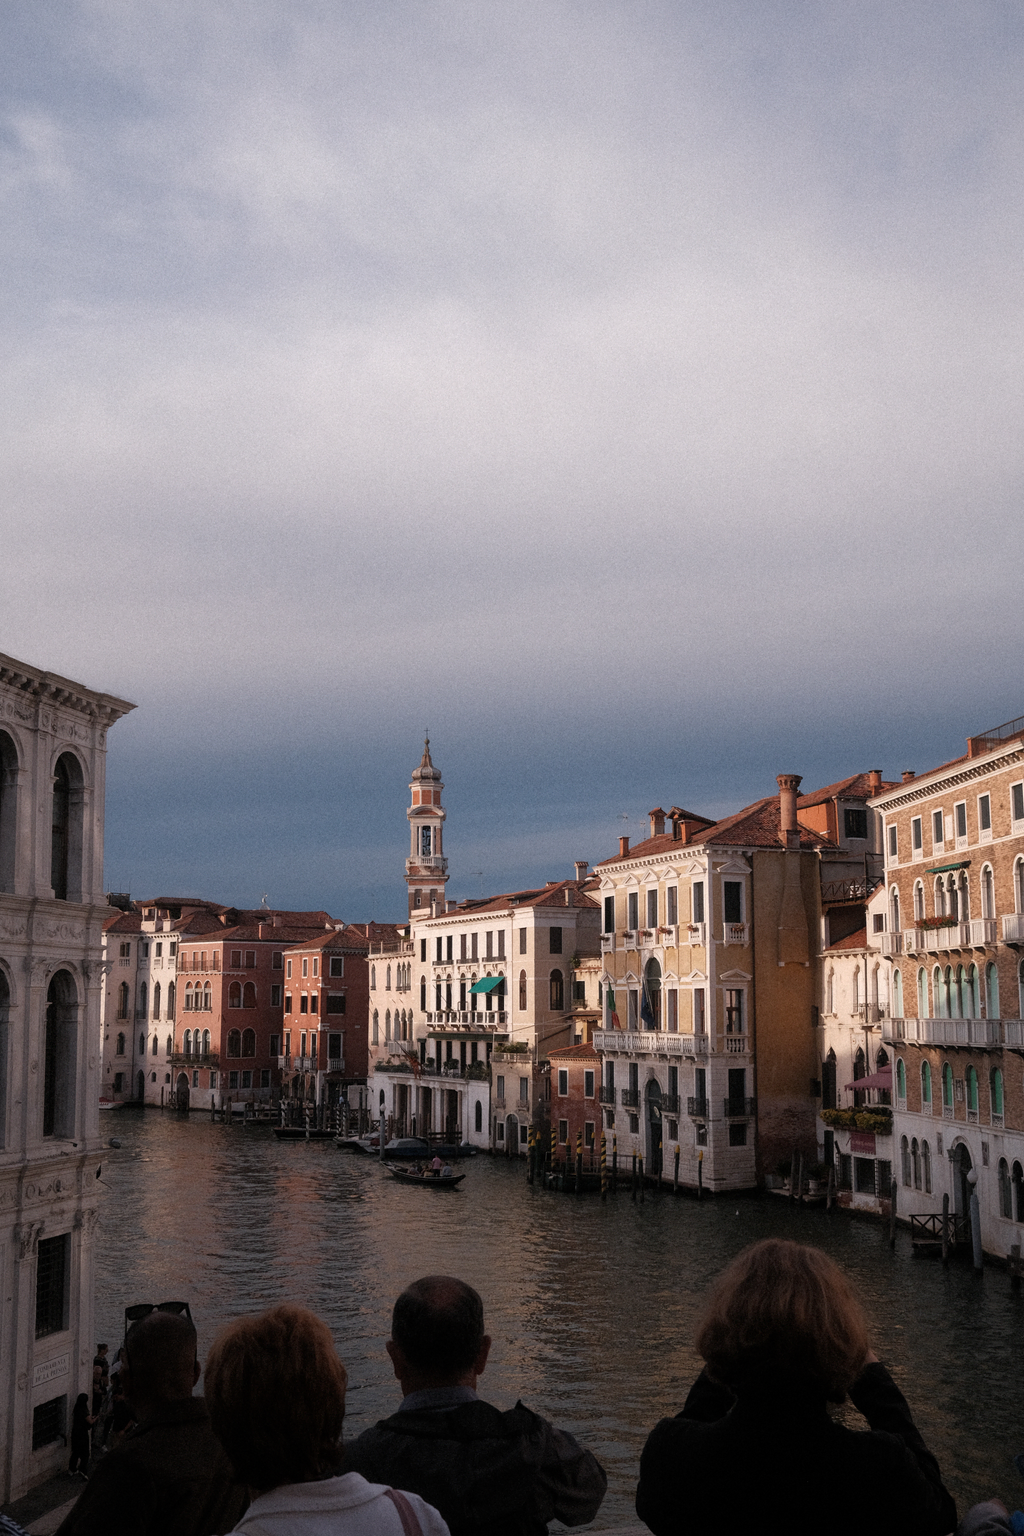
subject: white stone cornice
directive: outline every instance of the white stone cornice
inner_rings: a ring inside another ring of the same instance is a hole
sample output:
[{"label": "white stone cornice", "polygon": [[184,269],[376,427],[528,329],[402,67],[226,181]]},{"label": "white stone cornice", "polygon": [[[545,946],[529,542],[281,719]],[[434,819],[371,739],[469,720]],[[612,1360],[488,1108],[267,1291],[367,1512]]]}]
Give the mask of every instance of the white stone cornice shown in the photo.
[{"label": "white stone cornice", "polygon": [[990,754],[945,772],[938,770],[913,781],[886,795],[869,799],[869,805],[883,812],[899,809],[932,798],[948,789],[952,789],[1024,762],[1024,746],[1018,745],[1002,754]]}]

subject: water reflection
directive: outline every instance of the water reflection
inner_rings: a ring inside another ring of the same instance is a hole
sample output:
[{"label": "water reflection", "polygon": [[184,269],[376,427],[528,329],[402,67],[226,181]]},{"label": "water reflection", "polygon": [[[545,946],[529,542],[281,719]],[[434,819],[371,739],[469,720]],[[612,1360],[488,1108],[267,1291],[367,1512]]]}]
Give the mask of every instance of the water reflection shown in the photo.
[{"label": "water reflection", "polygon": [[349,1371],[349,1435],[397,1407],[397,1387],[383,1349],[394,1297],[411,1279],[431,1271],[455,1272],[482,1291],[493,1345],[484,1394],[502,1408],[522,1400],[584,1440],[609,1471],[609,1492],[599,1523],[635,1521],[632,1504],[640,1448],[658,1417],[677,1411],[700,1364],[690,1344],[708,1281],[744,1244],[771,1233],[817,1243],[832,1254],[858,1284],[874,1323],[876,1349],[894,1372],[961,1508],[992,1493],[1014,1508],[1024,1497],[1010,1457],[1024,1446],[1022,1399],[1024,1296],[1011,1293],[1006,1274],[912,1260],[903,1235],[893,1256],[881,1228],[864,1220],[791,1210],[781,1201],[705,1202],[648,1197],[646,1204],[555,1196],[526,1186],[523,1165],[478,1159],[459,1194],[434,1197],[386,1179],[374,1161],[339,1152],[331,1143],[278,1143],[266,1127],[229,1127],[153,1113],[126,1112],[103,1120],[124,1142],[102,1175],[110,1189],[98,1236],[97,1337],[118,1340],[124,1305],[140,1300],[189,1299],[204,1349],[222,1322],[283,1299],[300,1301],[327,1319]]}]

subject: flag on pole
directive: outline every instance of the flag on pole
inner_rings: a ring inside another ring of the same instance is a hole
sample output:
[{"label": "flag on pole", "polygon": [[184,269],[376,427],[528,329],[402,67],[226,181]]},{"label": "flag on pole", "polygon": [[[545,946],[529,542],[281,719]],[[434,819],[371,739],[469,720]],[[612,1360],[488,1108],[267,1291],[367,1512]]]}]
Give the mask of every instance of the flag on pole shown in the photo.
[{"label": "flag on pole", "polygon": [[616,1010],[615,995],[610,983],[607,988],[607,1004],[611,1022],[612,1028],[618,1030],[622,1028]]},{"label": "flag on pole", "polygon": [[646,978],[641,982],[641,1006],[640,1011],[641,1023],[653,1032],[655,1028],[655,1018]]}]

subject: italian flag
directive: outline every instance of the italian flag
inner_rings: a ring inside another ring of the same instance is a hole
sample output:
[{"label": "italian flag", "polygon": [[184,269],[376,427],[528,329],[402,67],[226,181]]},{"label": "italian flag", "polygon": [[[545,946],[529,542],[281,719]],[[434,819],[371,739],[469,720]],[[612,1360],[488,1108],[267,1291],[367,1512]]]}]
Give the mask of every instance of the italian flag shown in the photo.
[{"label": "italian flag", "polygon": [[616,1011],[615,996],[612,987],[609,985],[607,989],[607,1004],[612,1023],[612,1027],[617,1030],[621,1029],[621,1025]]}]

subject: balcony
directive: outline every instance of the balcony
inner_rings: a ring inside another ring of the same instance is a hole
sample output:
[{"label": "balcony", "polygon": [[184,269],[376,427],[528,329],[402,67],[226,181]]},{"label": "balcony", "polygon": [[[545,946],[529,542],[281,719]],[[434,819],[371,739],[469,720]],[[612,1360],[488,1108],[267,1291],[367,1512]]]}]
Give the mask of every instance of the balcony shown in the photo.
[{"label": "balcony", "polygon": [[432,855],[423,855],[407,859],[406,864],[407,871],[411,872],[416,869],[433,870],[444,870],[447,866],[447,861],[444,856]]},{"label": "balcony", "polygon": [[707,1098],[689,1097],[687,1101],[687,1113],[690,1118],[706,1120],[710,1117],[709,1101]]},{"label": "balcony", "polygon": [[735,1119],[752,1117],[756,1111],[756,1099],[751,1097],[745,1098],[729,1098],[723,1101],[723,1112],[726,1118]]},{"label": "balcony", "polygon": [[727,1054],[745,1054],[748,1049],[748,1036],[744,1033],[727,1033],[724,1037],[724,1049]]},{"label": "balcony", "polygon": [[292,1057],[292,1070],[299,1072],[307,1072],[315,1069],[315,1060],[310,1056],[305,1056],[300,1055]]},{"label": "balcony", "polygon": [[723,926],[723,935],[722,942],[725,944],[744,945],[748,944],[748,925],[744,923],[733,923],[725,922]]},{"label": "balcony", "polygon": [[622,935],[625,948],[637,948],[637,935],[635,930],[625,930]]},{"label": "balcony", "polygon": [[634,1109],[639,1108],[639,1089],[631,1089],[625,1088],[620,1090],[621,1097],[620,1101],[623,1108]]},{"label": "balcony", "polygon": [[707,1036],[667,1032],[599,1030],[594,1032],[593,1043],[596,1050],[639,1055],[682,1055],[693,1056],[707,1053]]},{"label": "balcony", "polygon": [[660,1101],[660,1106],[663,1113],[674,1116],[679,1114],[680,1106],[680,1099],[679,1095],[663,1094]]},{"label": "balcony", "polygon": [[1021,1040],[1021,1020],[900,1018],[883,1020],[882,1037],[884,1043],[912,1043],[920,1045],[940,1045],[983,1048],[1018,1047]]},{"label": "balcony", "polygon": [[457,1030],[461,1027],[486,1027],[495,1029],[506,1024],[507,1015],[504,1010],[443,1010],[426,1013],[426,1021],[436,1029]]},{"label": "balcony", "polygon": [[614,1085],[606,1085],[602,1084],[599,1088],[598,1093],[598,1099],[601,1104],[610,1105],[614,1106],[616,1101]]},{"label": "balcony", "polygon": [[881,952],[885,955],[895,955],[902,953],[902,946],[903,936],[901,932],[885,932],[880,935]]},{"label": "balcony", "polygon": [[606,933],[601,935],[601,947],[602,953],[606,953],[614,951],[615,947],[615,933]]},{"label": "balcony", "polygon": [[706,944],[706,924],[702,922],[688,924],[680,930],[683,941],[691,944],[702,945]]},{"label": "balcony", "polygon": [[219,1053],[215,1052],[192,1054],[175,1052],[166,1058],[170,1067],[215,1068],[219,1067],[220,1060]]},{"label": "balcony", "polygon": [[1002,937],[1004,942],[1010,944],[1024,944],[1024,912],[1007,914],[1002,917]]},{"label": "balcony", "polygon": [[328,1074],[342,1075],[344,1071],[344,1058],[332,1057],[328,1057]]},{"label": "balcony", "polygon": [[640,942],[642,946],[647,947],[652,946],[658,942],[658,929],[647,928],[640,931]]},{"label": "balcony", "polygon": [[997,924],[995,919],[988,918],[973,919],[961,926],[968,932],[968,941],[972,947],[983,947],[989,945],[994,945],[997,941]]}]

